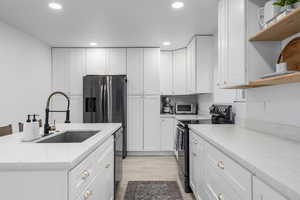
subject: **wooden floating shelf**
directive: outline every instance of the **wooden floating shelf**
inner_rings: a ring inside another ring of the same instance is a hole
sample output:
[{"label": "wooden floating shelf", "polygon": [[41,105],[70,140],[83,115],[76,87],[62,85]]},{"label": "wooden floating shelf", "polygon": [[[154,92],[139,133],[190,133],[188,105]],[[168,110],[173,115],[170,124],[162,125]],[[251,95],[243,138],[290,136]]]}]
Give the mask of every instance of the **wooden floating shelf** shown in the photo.
[{"label": "wooden floating shelf", "polygon": [[297,9],[293,11],[286,16],[279,20],[280,21],[275,22],[267,28],[258,33],[253,37],[248,40],[253,41],[281,41],[294,34],[300,32],[300,8],[297,8]]},{"label": "wooden floating shelf", "polygon": [[232,86],[221,88],[224,89],[243,89],[254,88],[270,86],[275,85],[286,84],[291,83],[295,83],[300,82],[300,72],[296,72],[296,73],[289,74],[276,76],[274,77],[267,78],[255,80],[256,81],[251,81],[249,84]]}]

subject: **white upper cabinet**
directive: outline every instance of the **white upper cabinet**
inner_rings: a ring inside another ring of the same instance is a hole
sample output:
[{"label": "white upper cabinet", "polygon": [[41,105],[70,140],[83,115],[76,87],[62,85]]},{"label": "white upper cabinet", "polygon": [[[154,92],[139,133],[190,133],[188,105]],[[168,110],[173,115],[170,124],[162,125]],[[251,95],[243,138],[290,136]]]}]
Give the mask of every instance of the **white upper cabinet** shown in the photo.
[{"label": "white upper cabinet", "polygon": [[147,95],[159,95],[160,93],[160,78],[159,74],[160,60],[160,49],[158,48],[145,48],[144,51],[144,94]]},{"label": "white upper cabinet", "polygon": [[261,181],[255,177],[253,177],[253,200],[287,200],[287,199],[277,192],[270,187],[265,184]]},{"label": "white upper cabinet", "polygon": [[246,79],[246,61],[245,56],[246,50],[246,21],[245,0],[219,0],[219,23],[218,27],[219,33],[219,78],[218,83],[221,87],[233,85],[244,84]]},{"label": "white upper cabinet", "polygon": [[173,77],[174,85],[174,94],[186,94],[186,89],[187,89],[186,85],[187,81],[186,70],[186,48],[182,49],[174,51],[173,59],[174,67],[174,79]]},{"label": "white upper cabinet", "polygon": [[52,91],[61,91],[66,93],[69,95],[74,95],[78,96],[82,95],[83,89],[82,87],[83,83],[83,77],[86,73],[86,66],[85,64],[86,60],[85,53],[85,49],[77,48],[53,48],[52,51]]},{"label": "white upper cabinet", "polygon": [[107,75],[109,71],[107,61],[108,63],[108,53],[107,49],[103,48],[90,48],[86,50],[87,58],[87,74],[90,75]]},{"label": "white upper cabinet", "polygon": [[53,48],[52,51],[52,91],[61,91],[66,93],[69,94],[69,64],[70,60],[69,59],[69,54],[70,50],[69,49],[61,48]]},{"label": "white upper cabinet", "polygon": [[196,39],[194,38],[187,47],[187,83],[187,93],[195,93],[196,91]]},{"label": "white upper cabinet", "polygon": [[172,95],[173,93],[173,52],[171,51],[163,51],[161,52],[160,75],[160,91],[162,95]]},{"label": "white upper cabinet", "polygon": [[[213,77],[213,36],[197,36],[196,39],[196,74],[195,72],[196,76],[197,81],[196,86],[196,93],[211,93],[212,91]],[[192,76],[191,78],[192,80],[195,76]]]},{"label": "white upper cabinet", "polygon": [[85,55],[86,50],[85,49],[73,48],[74,49],[70,49],[70,66],[69,70],[70,78],[70,94],[73,95],[82,95],[83,93],[83,77],[86,73],[86,64],[85,66],[86,60],[86,53]]},{"label": "white upper cabinet", "polygon": [[143,97],[141,96],[128,96],[128,100],[127,105],[128,103],[127,122],[128,129],[127,132],[127,141],[128,151],[143,151],[143,101]]},{"label": "white upper cabinet", "polygon": [[143,95],[144,85],[144,79],[143,81],[144,76],[143,63],[144,62],[143,55],[143,49],[141,48],[128,48],[127,51],[127,66],[128,92],[129,95]]},{"label": "white upper cabinet", "polygon": [[126,48],[110,48],[112,49],[108,49],[108,62],[109,74],[112,75],[126,75],[127,70],[126,67]]},{"label": "white upper cabinet", "polygon": [[144,151],[160,151],[161,144],[160,137],[160,96],[145,96],[144,99]]}]

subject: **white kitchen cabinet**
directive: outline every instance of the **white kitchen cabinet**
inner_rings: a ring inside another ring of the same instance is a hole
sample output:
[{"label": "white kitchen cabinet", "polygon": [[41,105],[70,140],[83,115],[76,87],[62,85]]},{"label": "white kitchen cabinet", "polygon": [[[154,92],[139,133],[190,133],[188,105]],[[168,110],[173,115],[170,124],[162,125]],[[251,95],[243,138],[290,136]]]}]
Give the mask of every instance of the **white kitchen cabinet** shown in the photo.
[{"label": "white kitchen cabinet", "polygon": [[83,76],[85,76],[86,72],[86,50],[81,48],[71,48],[69,51],[70,55],[69,56],[69,76],[70,88],[69,86],[70,91],[70,95],[82,95],[83,93]]},{"label": "white kitchen cabinet", "polygon": [[107,49],[108,53],[108,70],[110,75],[126,75],[127,71],[126,64],[126,48],[109,48],[111,49]]},{"label": "white kitchen cabinet", "polygon": [[286,200],[288,199],[284,197],[280,194],[267,185],[265,184],[256,177],[254,175],[253,180],[253,200]]},{"label": "white kitchen cabinet", "polygon": [[160,49],[158,48],[145,48],[144,51],[144,95],[160,95],[160,78],[159,74],[160,60]]},{"label": "white kitchen cabinet", "polygon": [[186,68],[186,48],[182,49],[174,51],[173,59],[174,67],[174,79],[173,77],[174,84],[173,82],[174,88],[174,94],[183,95],[181,94],[186,94],[186,89],[187,89],[186,85],[187,81],[186,82],[187,78],[186,73],[187,75]]},{"label": "white kitchen cabinet", "polygon": [[52,91],[61,91],[65,93],[69,94],[69,87],[70,89],[69,81],[70,77],[69,76],[69,68],[70,60],[69,58],[70,50],[66,48],[53,48],[52,51]]},{"label": "white kitchen cabinet", "polygon": [[90,75],[107,75],[109,74],[108,61],[108,50],[104,48],[88,48],[86,51],[86,56],[87,62],[86,60],[87,66],[87,74]]},{"label": "white kitchen cabinet", "polygon": [[173,52],[171,51],[162,51],[160,56],[161,60],[160,67],[160,91],[161,95],[172,95],[173,93]]},{"label": "white kitchen cabinet", "polygon": [[198,136],[194,133],[190,131],[190,142],[189,140],[190,148],[190,185],[192,189],[197,200],[205,199],[204,196],[205,195],[204,188],[205,182],[204,178],[205,156],[205,142]]},{"label": "white kitchen cabinet", "polygon": [[144,99],[144,147],[144,151],[160,151],[161,144],[160,133],[160,96],[145,96]]},{"label": "white kitchen cabinet", "polygon": [[128,95],[143,95],[144,85],[144,69],[143,65],[144,61],[143,56],[144,58],[144,52],[142,48],[128,48],[127,51],[127,77],[128,81],[127,83],[128,91]]},{"label": "white kitchen cabinet", "polygon": [[175,125],[174,118],[160,118],[160,130],[161,150],[164,151],[174,151],[175,137]]},{"label": "white kitchen cabinet", "polygon": [[128,109],[127,116],[127,127],[128,125],[127,134],[127,141],[128,151],[143,151],[143,142],[144,138],[143,121],[144,116],[143,107],[143,97],[141,96],[128,96],[128,106],[127,111]]},{"label": "white kitchen cabinet", "polygon": [[211,93],[212,91],[213,77],[213,36],[196,36],[196,88],[196,93]]},{"label": "white kitchen cabinet", "polygon": [[70,96],[70,121],[73,123],[83,123],[83,96]]},{"label": "white kitchen cabinet", "polygon": [[196,92],[196,52],[197,54],[196,47],[196,38],[192,38],[194,39],[191,41],[187,47],[187,68],[186,72],[187,80],[187,93],[188,93],[192,94]]},{"label": "white kitchen cabinet", "polygon": [[220,0],[219,3],[219,23],[218,27],[219,33],[219,79],[218,84],[222,87],[226,86],[244,84],[246,80],[246,28],[246,17],[245,0]]}]

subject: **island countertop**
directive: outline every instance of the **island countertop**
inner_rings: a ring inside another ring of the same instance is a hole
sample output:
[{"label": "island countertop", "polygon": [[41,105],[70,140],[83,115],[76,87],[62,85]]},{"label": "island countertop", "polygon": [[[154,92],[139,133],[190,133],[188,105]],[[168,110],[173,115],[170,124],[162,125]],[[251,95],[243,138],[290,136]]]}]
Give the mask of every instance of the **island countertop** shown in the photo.
[{"label": "island countertop", "polygon": [[83,160],[87,156],[103,143],[116,131],[121,128],[121,124],[117,123],[89,124],[73,123],[75,124],[57,124],[56,126],[59,131],[57,134],[67,131],[82,131],[86,130],[93,131],[100,131],[97,134],[80,143],[36,143],[36,141],[30,142],[21,142],[21,133],[14,133],[13,135],[5,136],[0,138],[0,170],[70,170]]},{"label": "island countertop", "polygon": [[190,125],[191,130],[220,150],[248,170],[254,175],[284,195],[289,199],[293,200],[300,199],[300,194],[299,190],[300,186],[300,143],[283,139],[270,135],[250,130],[233,125]]}]

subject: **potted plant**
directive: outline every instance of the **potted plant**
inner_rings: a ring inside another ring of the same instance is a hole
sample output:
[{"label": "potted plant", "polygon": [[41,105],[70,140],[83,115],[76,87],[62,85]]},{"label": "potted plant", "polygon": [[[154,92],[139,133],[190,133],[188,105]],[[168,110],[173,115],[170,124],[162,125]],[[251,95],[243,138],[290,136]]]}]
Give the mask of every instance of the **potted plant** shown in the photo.
[{"label": "potted plant", "polygon": [[290,10],[293,8],[297,8],[300,7],[300,0],[278,0],[274,2],[273,5],[276,6],[280,6],[282,11],[285,10],[291,9]]}]

